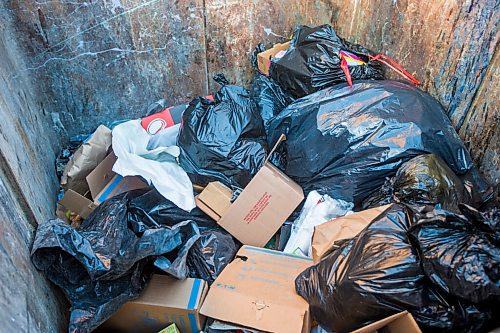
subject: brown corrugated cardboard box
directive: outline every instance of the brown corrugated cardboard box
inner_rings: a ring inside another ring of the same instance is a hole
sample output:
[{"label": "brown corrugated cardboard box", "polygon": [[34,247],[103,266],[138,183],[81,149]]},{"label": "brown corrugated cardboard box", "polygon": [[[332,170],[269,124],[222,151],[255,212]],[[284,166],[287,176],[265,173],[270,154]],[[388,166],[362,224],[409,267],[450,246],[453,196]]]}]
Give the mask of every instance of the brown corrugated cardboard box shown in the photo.
[{"label": "brown corrugated cardboard box", "polygon": [[286,42],[286,43],[279,44],[281,43],[276,44],[271,48],[258,54],[257,57],[258,63],[258,67],[261,73],[265,75],[269,75],[270,62],[271,60],[278,52],[287,50],[290,46],[290,42]]},{"label": "brown corrugated cardboard box", "polygon": [[416,333],[421,333],[421,331],[413,317],[408,311],[401,312],[365,326],[350,333]]},{"label": "brown corrugated cardboard box", "polygon": [[336,218],[315,227],[312,240],[312,255],[315,263],[319,262],[321,258],[333,250],[335,242],[346,239],[350,239],[356,236],[360,232],[378,216],[387,209],[391,205],[387,205],[378,207],[362,211],[346,216]]},{"label": "brown corrugated cardboard box", "polygon": [[[198,198],[204,195],[205,189],[198,197],[197,204],[199,208],[213,218],[225,229],[241,242],[247,245],[262,247],[268,242],[303,199],[304,197],[302,188],[273,165],[267,159],[265,163],[223,215],[219,217],[210,206],[211,202],[216,202],[220,200],[227,200],[227,196],[212,191],[212,196],[220,196],[209,200],[202,201]],[[279,144],[286,139],[282,134],[269,156]]]},{"label": "brown corrugated cardboard box", "polygon": [[219,182],[210,182],[205,188],[195,199],[197,206],[203,206],[205,213],[215,220],[218,220],[227,212],[231,205],[231,201],[232,193],[231,189]]},{"label": "brown corrugated cardboard box", "polygon": [[148,187],[149,186],[138,177],[132,176],[122,177],[111,170],[117,158],[112,151],[102,162],[97,165],[97,166],[86,178],[91,195],[94,201],[93,202],[84,195],[70,190],[66,191],[65,195],[59,202],[59,204],[85,218],[101,203],[107,199],[127,191]]},{"label": "brown corrugated cardboard box", "polygon": [[312,264],[311,259],[281,252],[250,246],[243,246],[237,254],[235,260],[225,268],[212,285],[200,311],[203,315],[223,321],[268,332],[293,333],[309,332],[310,322],[307,302],[295,292],[295,279],[301,272]]},{"label": "brown corrugated cardboard box", "polygon": [[128,302],[123,306],[103,325],[103,329],[114,332],[127,332],[156,333],[164,328],[168,325],[174,323],[182,333],[197,333],[202,330],[206,318],[200,315],[199,310],[208,290],[208,286],[206,282],[200,279],[195,279],[189,278],[185,280],[178,280],[168,276],[160,275],[154,275],[153,278],[139,298]]}]

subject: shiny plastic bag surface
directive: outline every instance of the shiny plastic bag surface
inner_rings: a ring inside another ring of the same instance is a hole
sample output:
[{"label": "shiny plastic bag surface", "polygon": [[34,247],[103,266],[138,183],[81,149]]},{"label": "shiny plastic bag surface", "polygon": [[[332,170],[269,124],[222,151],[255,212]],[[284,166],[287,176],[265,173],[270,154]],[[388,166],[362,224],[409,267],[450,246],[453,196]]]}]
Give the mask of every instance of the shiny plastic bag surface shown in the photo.
[{"label": "shiny plastic bag surface", "polygon": [[432,97],[411,85],[396,81],[359,81],[351,88],[344,85],[328,88],[298,100],[287,107],[271,121],[268,141],[271,147],[281,133],[287,134],[282,160],[286,160],[285,173],[302,186],[307,193],[314,190],[327,194],[334,198],[356,203],[354,207],[359,207],[363,199],[381,187],[387,177],[392,177],[403,163],[418,155],[432,153],[441,157],[456,174],[463,174],[471,168],[472,162],[468,152],[453,127],[440,104]]},{"label": "shiny plastic bag surface", "polygon": [[267,149],[265,132],[263,122],[249,91],[242,87],[230,85],[224,79],[219,77],[218,82],[224,85],[214,96],[214,101],[199,97],[193,100],[183,114],[182,123],[177,142],[181,149],[180,164],[188,174],[194,183],[204,185],[212,181],[220,181],[229,186],[244,187],[261,167],[266,157]]},{"label": "shiny plastic bag surface", "polygon": [[283,89],[281,87],[274,79],[260,73],[257,67],[257,54],[265,50],[263,45],[259,44],[254,51],[252,55],[252,64],[256,72],[251,88],[251,98],[255,101],[258,111],[262,118],[267,132],[269,121],[291,103],[295,100],[290,94]]},{"label": "shiny plastic bag surface", "polygon": [[270,71],[270,76],[276,80],[283,88],[297,98],[305,96],[335,84],[347,82],[346,75],[341,67],[343,54],[349,60],[346,64],[352,80],[373,79],[384,79],[384,74],[381,63],[370,61],[369,55],[374,55],[374,53],[359,45],[350,43],[338,36],[333,28],[329,24],[316,27],[299,26],[294,30],[290,46],[284,56],[271,62]]},{"label": "shiny plastic bag surface", "polygon": [[449,294],[477,303],[487,301],[491,304],[495,301],[500,304],[500,212],[496,207],[482,213],[467,205],[459,205],[463,215],[440,209],[432,209],[422,214],[417,223],[411,227],[410,234],[419,251],[426,275],[436,284]]},{"label": "shiny plastic bag surface", "polygon": [[387,180],[380,190],[375,192],[363,202],[363,209],[380,206],[393,202],[398,202],[415,205],[438,205],[443,208],[449,210],[458,211],[458,204],[470,202],[472,199],[460,179],[446,164],[441,158],[433,154],[425,154],[413,158],[402,165],[398,170],[395,176]]},{"label": "shiny plastic bag surface", "polygon": [[324,327],[338,333],[348,332],[406,309],[411,313],[424,331],[437,332],[462,332],[481,324],[481,320],[488,317],[473,306],[468,308],[455,300],[444,298],[434,286],[429,283],[421,267],[418,256],[409,242],[407,235],[410,224],[405,207],[394,204],[378,217],[355,238],[341,245],[340,248],[328,255],[315,265],[307,269],[296,278],[296,291],[309,302],[313,318]]},{"label": "shiny plastic bag surface", "polygon": [[63,289],[72,305],[69,332],[90,332],[103,322],[128,300],[137,297],[148,281],[153,261],[157,256],[177,250],[182,246],[182,228],[197,228],[192,222],[186,221],[171,227],[148,227],[134,233],[133,221],[128,220],[129,201],[144,191],[139,190],[125,193],[107,200],[95,209],[93,213],[84,221],[79,229],[75,229],[58,219],[39,224],[32,250],[32,260],[36,268],[43,271],[50,280]]}]

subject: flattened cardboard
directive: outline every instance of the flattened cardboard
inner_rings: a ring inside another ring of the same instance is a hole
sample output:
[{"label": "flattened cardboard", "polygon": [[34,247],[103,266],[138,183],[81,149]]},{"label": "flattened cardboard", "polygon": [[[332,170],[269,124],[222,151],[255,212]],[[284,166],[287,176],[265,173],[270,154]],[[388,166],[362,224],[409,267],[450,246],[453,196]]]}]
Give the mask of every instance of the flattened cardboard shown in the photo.
[{"label": "flattened cardboard", "polygon": [[83,218],[86,219],[95,208],[97,206],[89,199],[74,191],[70,189],[66,191],[63,197],[58,203],[63,206],[67,209],[78,214]]},{"label": "flattened cardboard", "polygon": [[418,325],[412,315],[407,311],[401,312],[365,326],[350,333],[353,333],[415,333],[422,333]]},{"label": "flattened cardboard", "polygon": [[301,272],[312,264],[312,259],[267,249],[249,246],[243,246],[238,252],[235,259],[225,268],[212,285],[200,311],[203,315],[223,321],[268,332],[289,333],[309,332],[310,322],[307,302],[295,292],[295,279]]},{"label": "flattened cardboard", "polygon": [[213,219],[217,220],[227,212],[231,205],[232,192],[231,189],[219,182],[210,182],[206,187],[198,196],[198,200],[211,209],[217,218]]},{"label": "flattened cardboard", "polygon": [[185,280],[178,280],[168,276],[160,275],[154,275],[151,281],[138,299],[128,302],[117,311],[108,321],[103,324],[103,328],[112,331],[127,332],[156,333],[170,324],[174,323],[182,333],[197,333],[203,329],[206,318],[200,315],[199,310],[208,290],[208,286],[206,282],[200,279],[195,279],[189,278]]},{"label": "flattened cardboard", "polygon": [[387,205],[378,207],[354,213],[354,214],[336,218],[315,227],[312,239],[312,255],[315,263],[319,262],[323,257],[334,249],[334,243],[346,239],[350,239],[356,236],[360,232],[378,216],[387,209],[391,205]]},{"label": "flattened cardboard", "polygon": [[284,51],[288,49],[290,45],[290,42],[286,42],[286,43],[279,44],[281,43],[276,44],[271,48],[258,54],[257,57],[258,63],[258,67],[260,72],[265,75],[269,75],[269,71],[271,59],[278,53],[281,51]]}]

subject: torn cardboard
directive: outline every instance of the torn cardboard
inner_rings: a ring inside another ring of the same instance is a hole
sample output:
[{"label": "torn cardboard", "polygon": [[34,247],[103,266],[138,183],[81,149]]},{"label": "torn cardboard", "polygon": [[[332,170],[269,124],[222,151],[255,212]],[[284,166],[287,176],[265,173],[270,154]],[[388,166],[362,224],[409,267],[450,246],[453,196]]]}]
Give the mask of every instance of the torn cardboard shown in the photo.
[{"label": "torn cardboard", "polygon": [[93,134],[88,141],[83,143],[74,154],[66,166],[61,179],[61,185],[65,191],[70,189],[84,196],[89,189],[85,179],[88,175],[106,156],[111,146],[111,130],[104,125],[100,125]]},{"label": "torn cardboard", "polygon": [[335,244],[342,240],[351,239],[357,235],[378,216],[387,209],[390,205],[383,206],[369,209],[345,216],[336,218],[315,227],[312,239],[312,256],[315,263],[319,262],[322,258],[336,248]]},{"label": "torn cardboard", "polygon": [[204,280],[189,278],[185,280],[178,280],[169,276],[161,275],[154,275],[151,281],[138,299],[128,302],[117,311],[109,320],[104,323],[102,327],[111,331],[128,332],[155,333],[163,329],[170,324],[175,324],[179,330],[183,333],[189,332],[196,333],[203,329],[206,318],[200,314],[199,310],[208,290],[208,285]]},{"label": "torn cardboard", "polygon": [[[218,224],[229,232],[243,244],[262,247],[268,242],[304,198],[303,189],[267,160],[264,164],[237,198],[221,216],[219,202],[227,202],[228,193],[224,194],[213,190],[209,194],[205,193],[206,189],[198,196],[197,204],[200,209],[216,220]],[[269,157],[276,148],[286,138],[283,134],[269,154]],[[218,203],[216,208],[214,203]]]},{"label": "torn cardboard", "polygon": [[83,195],[72,190],[66,191],[64,196],[58,203],[67,209],[85,218],[101,203],[106,200],[117,195],[135,189],[146,188],[149,186],[137,176],[132,176],[122,177],[111,170],[117,158],[112,151],[86,177],[86,181],[91,194],[92,200]]},{"label": "torn cardboard", "polygon": [[404,311],[391,316],[390,316],[378,321],[358,329],[350,333],[417,333],[422,333],[418,325],[412,315],[408,311]]},{"label": "torn cardboard", "polygon": [[308,303],[295,292],[295,279],[301,272],[313,263],[309,258],[251,246],[243,246],[238,252],[234,261],[225,268],[212,285],[200,311],[203,315],[226,322],[268,332],[293,333],[309,332],[310,327],[309,308]]},{"label": "torn cardboard", "polygon": [[281,51],[286,51],[290,46],[290,42],[285,42],[287,43],[281,43],[276,44],[271,48],[258,54],[257,56],[258,66],[260,72],[265,75],[269,75],[269,70],[272,58],[274,58]]}]

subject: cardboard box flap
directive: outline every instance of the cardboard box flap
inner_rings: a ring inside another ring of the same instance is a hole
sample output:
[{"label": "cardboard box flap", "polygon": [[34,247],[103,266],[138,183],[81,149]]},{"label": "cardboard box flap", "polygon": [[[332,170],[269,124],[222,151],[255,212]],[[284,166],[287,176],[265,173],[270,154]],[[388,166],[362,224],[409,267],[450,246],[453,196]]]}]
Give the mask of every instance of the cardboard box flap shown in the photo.
[{"label": "cardboard box flap", "polygon": [[265,160],[265,163],[268,163],[271,156],[275,151],[280,144],[284,141],[286,141],[286,135],[282,133],[273,147],[270,151],[268,155]]},{"label": "cardboard box flap", "polygon": [[111,152],[86,178],[88,184],[91,192],[92,198],[95,200],[98,195],[116,174],[116,173],[112,171],[112,168],[117,159],[117,158],[113,152]]},{"label": "cardboard box flap", "polygon": [[262,52],[257,55],[258,65],[260,72],[266,75],[269,75],[269,71],[271,59],[277,55],[280,51],[286,51],[290,46],[290,42],[286,42],[284,43],[278,43],[276,44],[271,48]]},{"label": "cardboard box flap", "polygon": [[94,209],[95,209],[96,205],[89,199],[74,191],[70,189],[65,192],[63,197],[58,203],[67,209],[78,214],[83,218],[87,218]]},{"label": "cardboard box flap", "polygon": [[197,197],[199,201],[200,201],[206,206],[220,218],[231,206],[232,190],[228,187],[219,182],[210,182],[206,187]]},{"label": "cardboard box flap", "polygon": [[303,326],[308,324],[308,303],[296,293],[294,280],[303,270],[311,265],[312,261],[308,258],[271,250],[249,246],[243,246],[238,253],[234,261],[225,268],[213,284],[202,306],[201,313],[212,318],[265,331],[276,332],[299,333],[303,331]]},{"label": "cardboard box flap", "polygon": [[350,239],[356,236],[360,232],[378,216],[391,206],[389,205],[369,209],[345,216],[336,218],[315,227],[312,239],[312,255],[315,263],[320,261],[320,259],[332,251],[335,242],[345,239]]},{"label": "cardboard box flap", "polygon": [[198,309],[203,298],[202,296],[207,292],[207,285],[205,281],[200,279],[189,278],[184,280],[178,280],[172,277],[164,275],[154,275],[146,290],[134,302],[142,304],[154,305],[173,308],[193,310]]},{"label": "cardboard box flap", "polygon": [[375,322],[371,324],[365,326],[352,332],[353,333],[373,333],[383,328],[385,329],[384,332],[393,333],[421,333],[421,331],[412,315],[407,311],[403,311]]}]

